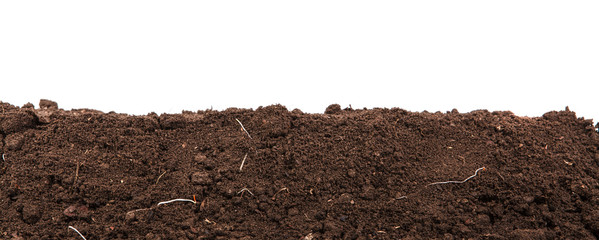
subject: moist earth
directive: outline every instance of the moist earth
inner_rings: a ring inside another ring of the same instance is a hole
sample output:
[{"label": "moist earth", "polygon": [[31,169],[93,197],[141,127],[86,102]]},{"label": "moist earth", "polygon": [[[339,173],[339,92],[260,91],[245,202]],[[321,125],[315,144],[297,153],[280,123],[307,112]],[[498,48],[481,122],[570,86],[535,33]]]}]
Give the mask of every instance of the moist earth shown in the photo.
[{"label": "moist earth", "polygon": [[331,105],[321,114],[307,114],[297,109],[291,111],[278,104],[253,110],[232,108],[222,111],[185,111],[180,114],[148,114],[142,117],[87,109],[63,110],[54,102],[42,99],[37,109],[31,104],[20,107],[0,102],[0,147],[2,155],[0,162],[0,239],[81,239],[75,229],[88,239],[431,239],[596,239],[599,234],[599,136],[592,120],[577,117],[573,111],[551,111],[540,117],[520,117],[508,111],[436,112],[410,112],[399,108],[385,109],[354,109]]}]

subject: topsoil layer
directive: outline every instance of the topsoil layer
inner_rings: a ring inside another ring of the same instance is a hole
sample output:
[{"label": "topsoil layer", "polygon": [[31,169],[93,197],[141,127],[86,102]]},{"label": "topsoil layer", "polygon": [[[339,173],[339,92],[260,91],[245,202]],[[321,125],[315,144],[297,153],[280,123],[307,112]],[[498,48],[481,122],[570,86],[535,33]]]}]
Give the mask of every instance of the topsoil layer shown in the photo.
[{"label": "topsoil layer", "polygon": [[[580,119],[571,111],[548,112],[540,118],[519,117],[509,112],[474,111],[469,113],[409,112],[401,109],[343,110],[337,105],[331,105],[324,114],[307,114],[278,105],[263,107],[254,110],[236,109],[139,116],[101,112],[87,109],[64,111],[51,101],[42,101],[38,110],[30,104],[19,108],[3,102],[0,111],[0,210],[0,239],[82,239],[69,225],[88,239],[429,239],[554,239],[593,239],[599,237],[599,136],[591,120]],[[157,203],[173,199],[190,199],[162,204]]]}]

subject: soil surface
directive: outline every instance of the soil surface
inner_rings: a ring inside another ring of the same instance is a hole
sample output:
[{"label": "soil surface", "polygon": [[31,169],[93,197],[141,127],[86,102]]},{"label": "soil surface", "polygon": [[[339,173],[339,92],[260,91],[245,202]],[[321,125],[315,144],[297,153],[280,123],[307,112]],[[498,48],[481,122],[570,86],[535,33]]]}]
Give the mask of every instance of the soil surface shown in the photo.
[{"label": "soil surface", "polygon": [[[398,108],[365,110],[345,109],[333,104],[322,114],[307,114],[276,105],[251,110],[230,108],[224,111],[203,111],[174,114],[135,116],[84,109],[64,111],[55,102],[43,100],[36,109],[31,103],[20,108],[3,102],[0,111],[0,239],[82,239],[70,226],[89,239],[426,239],[596,239],[599,235],[599,135],[592,121],[579,118],[572,111],[553,111],[534,118],[516,116],[510,112],[491,112],[484,110],[462,113],[455,110],[447,113],[409,112]],[[189,199],[159,204],[172,199]]]}]

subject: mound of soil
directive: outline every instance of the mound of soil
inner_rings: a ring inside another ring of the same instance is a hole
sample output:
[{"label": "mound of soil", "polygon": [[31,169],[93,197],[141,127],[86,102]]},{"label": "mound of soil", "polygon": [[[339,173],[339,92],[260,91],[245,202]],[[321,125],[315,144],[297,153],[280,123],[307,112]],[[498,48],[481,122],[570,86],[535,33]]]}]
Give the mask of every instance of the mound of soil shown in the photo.
[{"label": "mound of soil", "polygon": [[592,239],[599,236],[599,136],[591,120],[579,119],[571,110],[549,112],[538,118],[519,117],[509,112],[489,112],[485,110],[461,113],[456,110],[447,113],[409,112],[398,108],[362,110],[345,109],[332,105],[322,114],[307,114],[276,105],[251,110],[230,108],[224,111],[204,111],[157,115],[133,116],[85,109],[64,111],[51,101],[42,101],[38,110],[29,104],[19,108],[3,102],[0,114],[0,147],[3,158],[0,162],[0,237],[6,239],[81,239],[74,228],[88,239],[428,239],[544,239],[559,238]]}]

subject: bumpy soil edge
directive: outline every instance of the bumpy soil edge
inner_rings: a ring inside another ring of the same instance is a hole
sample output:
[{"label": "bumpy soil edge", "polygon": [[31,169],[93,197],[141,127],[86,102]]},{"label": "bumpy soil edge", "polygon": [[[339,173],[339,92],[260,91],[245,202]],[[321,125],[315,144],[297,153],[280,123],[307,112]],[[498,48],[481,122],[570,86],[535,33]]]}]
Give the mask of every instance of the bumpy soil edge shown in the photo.
[{"label": "bumpy soil edge", "polygon": [[[420,239],[440,238],[445,239],[544,239],[559,238],[592,239],[599,236],[599,135],[591,121],[580,118],[570,111],[549,112],[538,118],[519,117],[509,112],[474,111],[469,113],[409,112],[398,108],[363,110],[343,109],[332,104],[324,114],[307,114],[276,105],[251,110],[236,109],[139,116],[101,112],[87,109],[64,111],[51,101],[43,101],[37,110],[31,104],[21,107],[0,103],[0,148],[4,157],[0,160],[0,237],[6,239],[81,239],[69,226],[79,230],[87,239]],[[159,202],[178,198],[191,199],[197,202],[174,202],[157,206]],[[463,183],[429,184],[444,181],[462,181],[483,167],[475,176]]]}]

